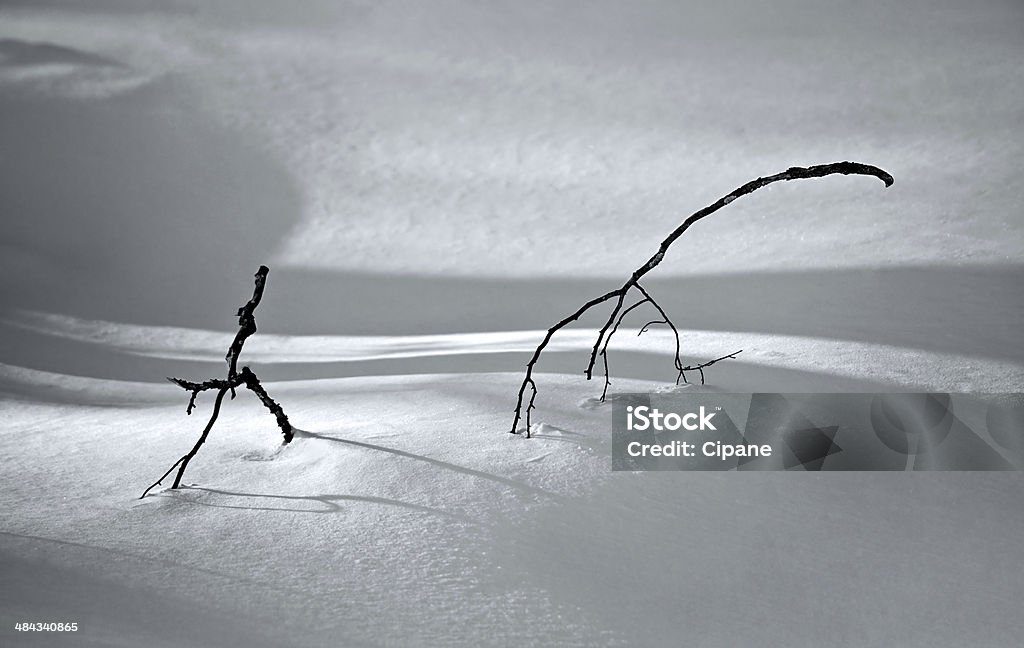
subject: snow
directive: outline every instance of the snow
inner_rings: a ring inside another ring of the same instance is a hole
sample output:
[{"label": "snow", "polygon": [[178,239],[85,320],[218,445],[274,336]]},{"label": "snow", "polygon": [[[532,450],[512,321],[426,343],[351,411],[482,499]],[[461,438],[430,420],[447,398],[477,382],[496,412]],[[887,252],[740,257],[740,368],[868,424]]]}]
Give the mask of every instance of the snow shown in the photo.
[{"label": "snow", "polygon": [[[226,405],[209,441],[186,474],[187,488],[136,501],[137,494],[192,443],[207,409],[185,419],[181,393],[162,388],[159,401],[131,404],[128,395],[156,396],[152,386],[87,380],[75,405],[8,400],[3,409],[17,431],[0,439],[5,465],[0,484],[7,521],[0,538],[7,582],[1,614],[5,629],[24,617],[76,619],[93,645],[488,645],[496,642],[528,645],[673,644],[682,634],[699,645],[804,643],[824,633],[850,644],[950,645],[969,641],[981,624],[993,645],[1009,645],[1017,634],[1021,517],[1006,512],[1018,510],[1019,474],[870,475],[611,474],[607,410],[576,405],[594,391],[586,381],[543,375],[535,440],[505,434],[516,374],[373,377],[268,384],[303,432],[283,450],[273,421],[247,393]],[[651,388],[651,383],[615,381],[621,389]]]},{"label": "snow", "polygon": [[[0,557],[0,645],[150,646],[811,645],[1016,645],[1024,628],[1018,611],[1023,581],[1021,473],[862,474],[612,473],[608,407],[581,374],[599,318],[557,334],[539,367],[533,440],[507,434],[524,363],[545,329],[588,299],[619,285],[681,219],[750,179],[790,167],[848,159],[879,165],[897,178],[887,190],[876,179],[840,176],[774,185],[730,204],[682,236],[646,285],[680,324],[686,363],[744,351],[708,371],[709,388],[737,391],[1020,391],[1024,380],[1022,112],[1021,7],[1015,2],[867,2],[832,6],[801,0],[755,6],[742,2],[435,3],[238,0],[165,2],[18,0],[0,7]],[[222,377],[235,308],[251,295],[251,274],[262,262],[273,268],[244,355],[300,431],[285,448],[273,419],[247,391],[230,401],[184,479],[188,487],[137,496],[194,443],[209,411],[211,395],[187,418],[187,396],[162,377]],[[675,389],[670,337],[658,327],[638,337],[639,314],[619,330],[610,350],[613,392]],[[75,634],[15,633],[15,622],[79,622]]]},{"label": "snow", "polygon": [[[166,462],[183,451],[181,404],[44,407],[19,403],[8,406],[8,414],[36,422],[23,428],[24,438],[4,437],[4,493],[22,504],[8,512],[19,523],[4,534],[4,543],[23,549],[26,536],[57,539],[69,530],[87,549],[66,552],[40,540],[36,546],[51,571],[62,569],[105,575],[108,562],[125,550],[135,568],[118,572],[130,587],[164,594],[157,601],[192,603],[163,609],[164,621],[190,622],[200,599],[212,624],[269,633],[282,645],[316,645],[321,641],[396,644],[413,637],[424,643],[478,644],[499,635],[536,642],[546,636],[575,640],[556,619],[558,607],[519,573],[505,573],[489,559],[493,525],[579,491],[590,474],[607,468],[592,453],[552,443],[543,470],[532,470],[538,447],[496,429],[505,408],[485,407],[484,402],[503,400],[513,377],[438,377],[354,380],[273,385],[276,396],[296,402],[289,415],[306,431],[285,451],[276,451],[277,433],[257,404],[246,398],[231,403],[187,480],[201,485],[139,501],[130,499]],[[53,503],[60,516],[32,514],[30,503],[54,497],[36,478],[39,463],[67,488]],[[119,609],[108,606],[81,625],[130,630]],[[131,392],[131,384],[95,386],[101,401],[108,391]],[[13,600],[5,608],[4,624],[23,609]],[[71,596],[64,613],[75,617],[83,603]],[[451,623],[474,621],[454,638]],[[137,645],[149,636],[122,637],[123,645]],[[103,423],[111,412],[118,412],[113,428]],[[153,431],[139,447],[141,429]],[[135,448],[111,455],[110,447]],[[68,428],[81,431],[66,439]]]}]

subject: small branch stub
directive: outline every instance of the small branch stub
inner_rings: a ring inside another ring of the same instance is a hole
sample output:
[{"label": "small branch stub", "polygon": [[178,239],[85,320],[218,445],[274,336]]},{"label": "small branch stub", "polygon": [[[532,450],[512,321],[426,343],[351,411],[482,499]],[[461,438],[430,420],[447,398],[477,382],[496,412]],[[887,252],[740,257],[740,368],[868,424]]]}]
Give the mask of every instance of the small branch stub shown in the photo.
[{"label": "small branch stub", "polygon": [[243,386],[253,392],[261,402],[275,417],[284,438],[283,444],[290,443],[295,434],[288,418],[279,404],[270,397],[253,371],[247,366],[243,366],[240,373],[237,369],[238,360],[246,340],[257,331],[254,313],[262,298],[269,270],[268,266],[261,266],[255,275],[255,286],[252,298],[244,305],[238,309],[239,329],[225,356],[227,367],[227,377],[223,379],[212,378],[202,382],[194,382],[179,378],[168,377],[169,381],[191,393],[185,414],[191,415],[196,405],[197,396],[204,391],[216,391],[212,413],[198,440],[190,451],[179,459],[155,482],[142,493],[141,500],[177,468],[177,472],[171,489],[179,488],[184,473],[189,463],[205,442],[219,415],[225,396],[229,391],[234,399],[236,387]]},{"label": "small branch stub", "polygon": [[[893,177],[881,168],[857,162],[845,161],[807,167],[792,167],[780,173],[755,179],[739,187],[715,202],[689,216],[662,241],[657,251],[618,288],[586,302],[575,311],[549,328],[527,363],[525,375],[518,392],[512,425],[509,431],[514,434],[519,433],[519,423],[525,419],[525,437],[530,438],[531,416],[537,394],[537,388],[533,373],[539,359],[555,333],[576,321],[589,310],[608,301],[615,302],[606,321],[599,330],[584,373],[588,381],[592,379],[595,366],[600,357],[603,365],[605,381],[600,400],[605,400],[610,383],[607,354],[609,342],[627,314],[644,304],[650,304],[660,317],[641,328],[641,334],[654,324],[666,324],[671,330],[675,340],[674,362],[677,373],[676,383],[686,380],[686,371],[698,371],[703,385],[705,377],[703,370],[720,361],[736,357],[740,350],[701,364],[682,366],[680,332],[666,312],[638,282],[661,263],[672,244],[696,222],[708,216],[737,199],[775,182],[822,177],[835,174],[869,176],[878,178],[888,187],[894,183]],[[623,308],[627,297],[634,290],[643,297],[631,306]],[[526,395],[528,388],[530,393],[528,400]]]}]

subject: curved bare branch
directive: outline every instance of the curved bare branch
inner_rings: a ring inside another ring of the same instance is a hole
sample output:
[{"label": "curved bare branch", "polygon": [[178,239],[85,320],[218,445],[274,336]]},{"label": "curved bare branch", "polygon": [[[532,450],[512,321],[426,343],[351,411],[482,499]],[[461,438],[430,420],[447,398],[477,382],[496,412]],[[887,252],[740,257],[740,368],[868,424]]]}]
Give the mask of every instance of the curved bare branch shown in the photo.
[{"label": "curved bare branch", "polygon": [[[703,383],[703,368],[723,359],[733,357],[735,353],[704,364],[688,368],[681,366],[678,331],[664,312],[639,285],[639,281],[661,263],[672,244],[695,223],[719,210],[739,198],[775,182],[815,178],[836,174],[872,176],[879,179],[888,187],[895,183],[892,175],[876,166],[855,162],[843,161],[807,167],[792,167],[780,173],[755,179],[735,189],[718,200],[689,216],[662,241],[657,251],[618,288],[587,302],[567,317],[558,322],[550,328],[526,365],[526,373],[518,393],[511,433],[517,433],[519,424],[523,417],[524,397],[528,386],[532,392],[526,412],[526,437],[530,437],[530,412],[533,408],[537,393],[533,372],[542,353],[556,332],[578,319],[591,308],[613,299],[615,303],[604,325],[600,328],[584,373],[590,381],[599,355],[606,356],[608,339],[621,320],[624,301],[629,291],[635,287],[662,313],[665,322],[673,329],[677,341],[676,366],[685,381],[684,372],[688,370],[700,370]],[[607,364],[605,364],[606,376],[605,392],[607,389]]]}]

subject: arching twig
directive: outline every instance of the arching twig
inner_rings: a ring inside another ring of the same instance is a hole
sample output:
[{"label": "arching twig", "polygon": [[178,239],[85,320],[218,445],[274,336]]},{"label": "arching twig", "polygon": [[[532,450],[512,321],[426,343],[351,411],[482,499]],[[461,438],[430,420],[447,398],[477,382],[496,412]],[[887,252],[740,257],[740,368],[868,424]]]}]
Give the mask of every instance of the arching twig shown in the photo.
[{"label": "arching twig", "polygon": [[[672,328],[677,341],[676,365],[680,378],[685,379],[684,371],[700,370],[703,383],[703,369],[720,360],[735,356],[735,353],[695,367],[683,367],[680,358],[678,330],[660,307],[639,284],[640,280],[661,263],[668,249],[690,226],[739,198],[775,182],[822,177],[835,174],[874,176],[888,187],[895,181],[889,173],[875,166],[854,162],[844,161],[807,167],[792,167],[780,173],[755,179],[739,187],[713,203],[689,216],[664,239],[656,252],[619,287],[587,302],[571,314],[550,327],[526,365],[526,372],[518,393],[511,433],[517,433],[520,420],[526,418],[526,437],[530,437],[530,415],[538,392],[532,373],[542,353],[556,332],[575,321],[592,308],[611,300],[615,302],[604,325],[600,328],[584,373],[590,381],[599,355],[606,357],[608,339],[620,323],[627,294],[635,288],[662,313],[664,323]],[[524,401],[528,387],[532,392],[524,413]],[[607,367],[605,363],[606,375],[605,393],[608,385]],[[625,311],[635,308],[635,304]]]},{"label": "arching twig", "polygon": [[684,379],[684,369],[682,365],[681,354],[681,343],[679,331],[667,313],[649,293],[638,282],[634,285],[656,309],[662,317],[660,321],[670,327],[674,338],[675,344],[674,365],[678,372],[676,380],[677,385],[681,377]]}]

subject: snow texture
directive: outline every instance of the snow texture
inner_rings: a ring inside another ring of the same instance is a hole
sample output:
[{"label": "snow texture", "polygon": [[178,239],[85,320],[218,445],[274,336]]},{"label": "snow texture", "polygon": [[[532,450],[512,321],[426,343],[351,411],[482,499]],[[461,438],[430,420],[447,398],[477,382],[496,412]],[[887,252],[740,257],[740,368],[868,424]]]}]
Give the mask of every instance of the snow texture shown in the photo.
[{"label": "snow texture", "polygon": [[[0,3],[0,549],[0,646],[819,646],[1014,646],[1022,635],[1024,480],[1019,473],[852,474],[611,473],[609,409],[581,374],[599,317],[558,335],[540,363],[533,440],[506,434],[525,361],[545,329],[588,299],[620,285],[681,219],[749,180],[797,165],[853,160],[881,166],[897,178],[888,190],[871,178],[835,177],[775,185],[732,203],[685,233],[646,284],[681,326],[685,363],[744,351],[707,372],[713,388],[737,391],[1024,391],[1024,177],[1018,172],[1024,149],[1024,7],[1013,1],[719,2],[568,2],[172,0],[15,0]],[[184,477],[188,487],[135,498],[196,440],[212,396],[186,418],[187,396],[162,378],[220,376],[236,309],[251,293],[251,274],[262,262],[273,268],[244,354],[300,432],[283,448],[273,419],[248,392],[226,402],[217,425]],[[610,351],[612,393],[674,388],[670,337],[656,329],[638,338],[639,314],[618,333]],[[15,632],[16,622],[78,622],[77,634]]]}]

